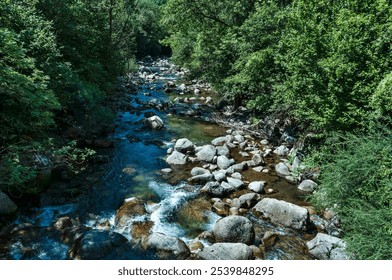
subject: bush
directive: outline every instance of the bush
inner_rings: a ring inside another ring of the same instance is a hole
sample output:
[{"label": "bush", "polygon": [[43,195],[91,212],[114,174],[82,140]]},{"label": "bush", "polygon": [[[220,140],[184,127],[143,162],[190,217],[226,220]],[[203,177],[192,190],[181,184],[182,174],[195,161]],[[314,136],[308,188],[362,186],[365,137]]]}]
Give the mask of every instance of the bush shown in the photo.
[{"label": "bush", "polygon": [[392,136],[391,129],[378,126],[367,133],[359,134],[350,133],[346,135],[336,134],[328,140],[323,150],[316,155],[321,166],[320,185],[318,190],[312,197],[312,202],[319,207],[330,207],[336,204],[336,210],[342,220],[344,236],[348,243],[348,249],[357,259],[392,259],[392,249],[390,245],[392,241],[392,168],[392,145]]}]

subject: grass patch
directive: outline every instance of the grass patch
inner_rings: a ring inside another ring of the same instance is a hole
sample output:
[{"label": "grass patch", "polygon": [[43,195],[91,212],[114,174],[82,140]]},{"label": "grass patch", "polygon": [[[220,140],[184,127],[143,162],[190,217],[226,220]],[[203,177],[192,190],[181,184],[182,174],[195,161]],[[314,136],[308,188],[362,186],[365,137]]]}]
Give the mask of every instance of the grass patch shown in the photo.
[{"label": "grass patch", "polygon": [[328,139],[326,145],[316,153],[313,154],[313,163],[318,163],[321,169],[320,182],[319,188],[311,198],[312,203],[316,206],[322,208],[336,206],[336,212],[341,216],[344,233],[343,237],[348,243],[348,249],[356,259],[392,259],[392,224],[391,220],[392,214],[391,206],[392,198],[392,136],[390,128],[377,126],[368,132],[344,135],[336,133]]}]

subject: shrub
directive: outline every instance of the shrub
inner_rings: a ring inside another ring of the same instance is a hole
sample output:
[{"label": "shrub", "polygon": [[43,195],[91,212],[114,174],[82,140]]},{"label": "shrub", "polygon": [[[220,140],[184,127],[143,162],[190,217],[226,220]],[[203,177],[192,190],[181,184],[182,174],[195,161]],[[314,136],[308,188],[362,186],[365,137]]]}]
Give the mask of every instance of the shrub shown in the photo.
[{"label": "shrub", "polygon": [[329,207],[336,204],[336,210],[342,220],[344,236],[348,243],[348,248],[356,259],[392,259],[392,249],[389,245],[392,241],[392,168],[392,145],[392,136],[391,129],[378,126],[369,131],[361,134],[350,133],[346,135],[336,134],[327,140],[327,144],[321,152],[317,153],[318,160],[321,164],[320,186],[318,190],[312,197],[312,202],[318,207]]}]

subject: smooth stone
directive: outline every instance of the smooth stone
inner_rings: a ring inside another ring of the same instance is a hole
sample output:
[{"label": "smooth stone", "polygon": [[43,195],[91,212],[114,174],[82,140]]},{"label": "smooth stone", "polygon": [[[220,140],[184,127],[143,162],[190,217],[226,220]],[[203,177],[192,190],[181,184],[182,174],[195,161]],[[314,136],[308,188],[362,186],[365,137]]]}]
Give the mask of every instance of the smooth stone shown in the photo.
[{"label": "smooth stone", "polygon": [[169,156],[167,157],[166,161],[168,164],[175,165],[182,165],[186,163],[187,161],[187,156],[184,154],[177,151],[173,151],[173,153]]},{"label": "smooth stone", "polygon": [[248,186],[248,189],[256,193],[260,193],[259,194],[264,192],[264,188],[266,183],[265,181],[255,181],[251,182]]},{"label": "smooth stone", "polygon": [[205,248],[196,254],[198,258],[206,260],[251,260],[254,258],[252,249],[248,246],[242,243],[217,243]]},{"label": "smooth stone", "polygon": [[253,212],[260,213],[263,218],[269,219],[272,223],[285,226],[291,228],[299,230],[305,230],[308,228],[310,221],[309,217],[309,213],[307,209],[285,201],[272,198],[264,198],[259,202],[252,208]]},{"label": "smooth stone", "polygon": [[303,181],[302,181],[298,187],[298,189],[307,192],[312,192],[316,189],[318,185],[313,181],[308,179]]}]

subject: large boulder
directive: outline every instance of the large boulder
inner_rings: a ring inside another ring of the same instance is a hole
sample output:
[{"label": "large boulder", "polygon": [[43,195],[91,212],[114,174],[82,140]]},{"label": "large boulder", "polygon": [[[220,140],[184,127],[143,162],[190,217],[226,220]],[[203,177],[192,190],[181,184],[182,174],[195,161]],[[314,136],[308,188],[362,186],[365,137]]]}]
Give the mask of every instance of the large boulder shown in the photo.
[{"label": "large boulder", "polygon": [[166,162],[171,165],[182,165],[186,163],[187,161],[187,156],[184,154],[177,151],[173,151],[173,153],[167,157]]},{"label": "large boulder", "polygon": [[212,162],[217,153],[217,149],[214,146],[210,145],[205,145],[196,155],[196,156],[199,161]]},{"label": "large boulder", "polygon": [[16,212],[17,209],[17,205],[4,193],[0,191],[0,216],[3,215],[8,215],[13,213]]},{"label": "large boulder", "polygon": [[264,198],[253,207],[252,210],[257,213],[261,214],[262,218],[270,219],[272,223],[299,230],[307,230],[309,223],[309,213],[307,209],[288,202],[271,198]]},{"label": "large boulder", "polygon": [[345,250],[346,248],[346,243],[342,239],[325,234],[321,233],[318,233],[315,238],[308,242],[307,241],[307,245],[309,249],[309,253],[319,259],[324,260],[348,260],[349,258]]},{"label": "large boulder", "polygon": [[198,258],[206,260],[251,260],[254,258],[252,249],[248,246],[242,243],[216,243],[212,245],[204,248],[200,251],[195,254],[199,257]]},{"label": "large boulder", "polygon": [[144,125],[149,128],[158,130],[163,128],[164,126],[164,124],[161,118],[157,116],[152,116],[152,117],[144,119]]},{"label": "large boulder", "polygon": [[174,149],[175,150],[179,152],[184,153],[184,154],[188,152],[194,152],[195,146],[191,141],[185,138],[180,138],[182,139],[178,139],[175,144]]},{"label": "large boulder", "polygon": [[74,245],[71,249],[71,253],[73,257],[77,259],[88,260],[94,260],[103,259],[119,247],[127,243],[127,239],[119,233],[108,231],[92,230],[85,233]]},{"label": "large boulder", "polygon": [[166,259],[170,260],[172,259],[176,259],[180,260],[185,259],[190,255],[190,251],[186,244],[180,239],[176,237],[170,236],[165,235],[161,233],[152,233],[148,238],[146,242],[146,248],[155,251],[161,259]]},{"label": "large boulder", "polygon": [[242,243],[250,245],[254,242],[255,238],[255,234],[253,226],[251,221],[245,217],[239,216],[228,216],[217,221],[213,228],[213,233],[215,237],[216,242],[233,243]]}]

